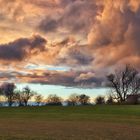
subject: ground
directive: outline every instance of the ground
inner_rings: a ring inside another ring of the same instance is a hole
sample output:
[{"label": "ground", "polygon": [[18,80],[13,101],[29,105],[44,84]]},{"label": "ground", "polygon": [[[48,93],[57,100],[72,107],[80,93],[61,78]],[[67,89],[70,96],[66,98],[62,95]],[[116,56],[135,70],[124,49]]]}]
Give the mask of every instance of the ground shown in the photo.
[{"label": "ground", "polygon": [[104,105],[106,106],[99,105],[101,106],[89,106],[67,107],[56,107],[52,106],[46,107],[48,106],[40,107],[23,107],[7,108],[9,107],[0,108],[0,140],[125,140],[140,140],[140,105],[133,105],[135,106],[127,105],[114,105],[110,106]]}]

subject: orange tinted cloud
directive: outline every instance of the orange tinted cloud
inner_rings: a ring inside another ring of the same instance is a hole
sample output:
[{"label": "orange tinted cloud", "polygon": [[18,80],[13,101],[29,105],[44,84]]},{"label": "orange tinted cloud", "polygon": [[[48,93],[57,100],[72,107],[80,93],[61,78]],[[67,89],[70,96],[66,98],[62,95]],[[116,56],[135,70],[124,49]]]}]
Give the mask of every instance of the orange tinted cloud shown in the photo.
[{"label": "orange tinted cloud", "polygon": [[[73,86],[76,85],[90,85],[97,86],[102,85],[101,79],[104,81],[106,74],[116,68],[120,65],[133,62],[133,65],[140,69],[140,48],[139,46],[140,42],[139,38],[140,34],[140,0],[34,0],[36,1],[28,0],[0,0],[1,7],[0,14],[1,23],[0,24],[0,35],[1,39],[0,44],[0,60],[3,66],[7,64],[15,70],[15,73],[11,72],[7,70],[5,74],[1,69],[1,78],[6,79],[5,77],[18,80],[22,82],[38,82],[48,84],[56,84]],[[70,67],[70,70],[66,72],[51,71],[47,72],[44,70],[39,71],[33,70],[25,70],[25,66],[30,63],[33,63],[39,65],[48,65]],[[17,68],[17,63],[20,68]],[[23,75],[22,71],[26,72]]]}]

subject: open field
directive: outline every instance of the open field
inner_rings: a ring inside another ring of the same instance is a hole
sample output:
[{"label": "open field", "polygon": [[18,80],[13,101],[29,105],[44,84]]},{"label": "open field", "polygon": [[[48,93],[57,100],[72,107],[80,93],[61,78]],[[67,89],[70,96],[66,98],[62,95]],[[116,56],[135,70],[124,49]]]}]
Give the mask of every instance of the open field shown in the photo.
[{"label": "open field", "polygon": [[0,140],[97,140],[136,140],[140,140],[140,106],[133,106],[127,105],[120,106],[114,105],[112,106],[90,106],[68,107],[55,107],[51,106],[47,107],[33,107],[5,108],[0,108]]}]

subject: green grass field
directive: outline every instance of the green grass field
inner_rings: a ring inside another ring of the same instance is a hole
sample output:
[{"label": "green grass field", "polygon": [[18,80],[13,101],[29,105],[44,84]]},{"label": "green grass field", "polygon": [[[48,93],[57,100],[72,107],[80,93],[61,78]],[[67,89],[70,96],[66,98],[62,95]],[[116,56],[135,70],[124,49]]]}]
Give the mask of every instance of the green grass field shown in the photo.
[{"label": "green grass field", "polygon": [[113,105],[111,106],[88,106],[66,107],[55,107],[51,106],[47,107],[32,107],[4,108],[0,108],[0,140],[140,140],[140,106],[120,105]]}]

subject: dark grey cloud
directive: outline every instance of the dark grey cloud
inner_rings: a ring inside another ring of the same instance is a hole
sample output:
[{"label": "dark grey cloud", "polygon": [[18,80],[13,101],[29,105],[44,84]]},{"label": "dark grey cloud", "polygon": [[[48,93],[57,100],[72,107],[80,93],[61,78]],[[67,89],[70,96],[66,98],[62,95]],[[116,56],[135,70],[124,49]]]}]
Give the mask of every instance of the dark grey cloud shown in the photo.
[{"label": "dark grey cloud", "polygon": [[36,83],[52,85],[60,85],[68,87],[86,88],[95,88],[103,86],[102,83],[105,82],[106,79],[101,77],[95,76],[97,75],[92,72],[86,71],[77,71],[73,70],[67,71],[46,71],[42,70],[42,75],[40,70],[38,75],[38,71],[26,71],[22,70],[21,72],[20,70],[14,71],[14,70],[10,72],[0,71],[0,81],[7,81],[11,80],[15,82],[25,82],[25,81],[29,83]]},{"label": "dark grey cloud", "polygon": [[[60,51],[62,51],[64,55],[59,55],[58,54],[57,60],[59,64],[65,64],[73,66],[82,66],[91,64],[91,63],[94,59],[93,57],[88,51],[84,45],[76,45],[78,46],[73,46],[69,48],[69,47],[62,48],[62,50]],[[61,52],[59,53],[61,54]]]},{"label": "dark grey cloud", "polygon": [[91,1],[88,2],[83,0],[60,0],[59,6],[64,10],[62,13],[58,14],[56,18],[55,17],[53,14],[50,18],[50,16],[47,16],[42,20],[37,28],[42,31],[47,33],[49,32],[56,31],[61,28],[65,28],[66,29],[70,32],[78,33],[81,32],[88,32],[88,31],[90,27],[90,23],[94,21],[96,15],[98,10],[97,11],[98,7],[97,7],[95,2]]},{"label": "dark grey cloud", "polygon": [[58,26],[58,21],[55,19],[49,18],[51,17],[46,17],[45,19],[41,21],[40,25],[38,27],[41,31],[46,32],[52,31],[50,32],[55,31],[56,31],[56,30]]},{"label": "dark grey cloud", "polygon": [[45,72],[43,77],[42,75],[42,78],[35,75],[34,74],[34,78],[30,79],[30,82],[33,83],[47,84],[54,85],[60,85],[68,87],[72,87],[85,88],[90,88],[101,87],[102,83],[105,79],[104,79],[101,77],[94,77],[96,76],[88,78],[79,80],[76,80],[80,75],[85,74],[85,75],[89,72],[83,71],[84,72],[80,71],[79,72],[75,71],[69,71],[67,72]]},{"label": "dark grey cloud", "polygon": [[16,40],[15,40],[12,42],[10,42],[6,44],[1,44],[0,47],[0,58],[1,60],[10,61],[20,61],[26,58],[29,58],[31,54],[32,55],[38,52],[46,50],[45,49],[46,40],[42,37],[38,35],[36,35],[30,38],[20,38]]}]

